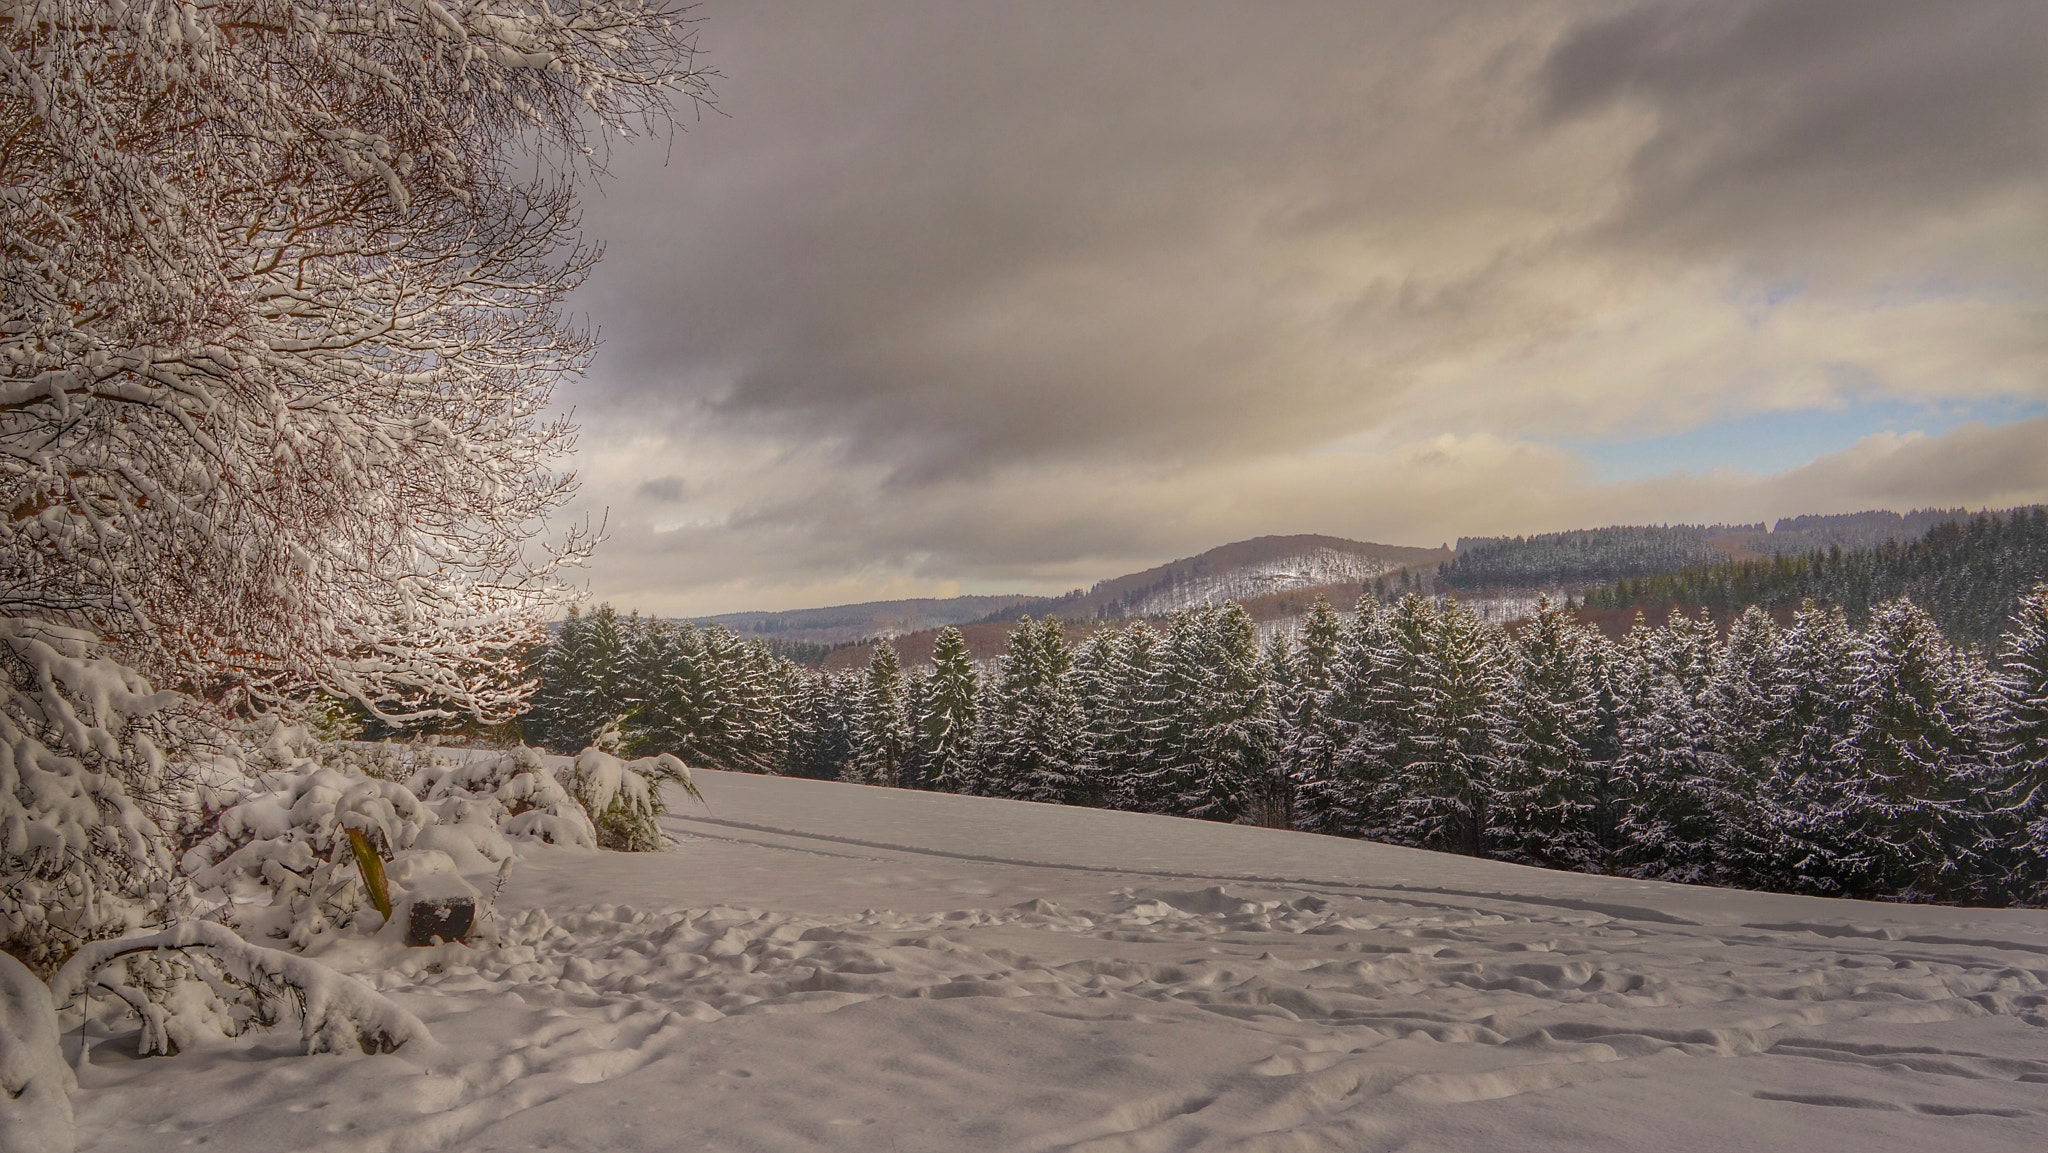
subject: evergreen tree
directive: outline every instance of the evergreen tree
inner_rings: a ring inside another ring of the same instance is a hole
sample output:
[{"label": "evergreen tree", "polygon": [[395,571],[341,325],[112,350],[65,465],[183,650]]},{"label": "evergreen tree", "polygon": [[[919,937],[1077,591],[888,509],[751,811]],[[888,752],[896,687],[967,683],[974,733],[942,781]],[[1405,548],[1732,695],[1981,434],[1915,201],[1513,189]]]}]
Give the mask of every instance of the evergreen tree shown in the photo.
[{"label": "evergreen tree", "polygon": [[894,786],[909,738],[906,716],[905,687],[898,655],[889,639],[877,640],[858,698],[852,732],[852,757],[842,773],[842,780],[868,784]]},{"label": "evergreen tree", "polygon": [[1069,675],[1071,658],[1060,622],[1051,617],[1035,623],[1025,617],[1009,638],[990,706],[984,713],[979,745],[980,788],[985,794],[1054,803],[1073,803],[1081,784],[1074,760],[1082,720]]},{"label": "evergreen tree", "polygon": [[1138,706],[1143,719],[1138,738],[1138,764],[1134,779],[1135,801],[1146,812],[1186,814],[1203,801],[1200,791],[1204,773],[1201,716],[1208,687],[1202,616],[1191,608],[1174,612],[1152,655],[1149,674],[1140,691]]},{"label": "evergreen tree", "polygon": [[1819,606],[1809,600],[1802,607],[1781,640],[1777,690],[1781,717],[1768,740],[1766,774],[1760,786],[1760,819],[1756,835],[1763,860],[1749,866],[1768,888],[1840,896],[1858,850],[1846,814],[1851,767],[1842,757],[1854,712],[1850,690],[1859,644],[1839,606]]},{"label": "evergreen tree", "polygon": [[927,787],[948,792],[970,792],[977,725],[978,678],[963,633],[950,625],[940,632],[934,647],[934,663],[925,706],[918,723],[918,739]]},{"label": "evergreen tree", "polygon": [[1186,814],[1213,820],[1286,827],[1291,810],[1291,787],[1277,757],[1277,721],[1269,679],[1260,660],[1254,623],[1242,606],[1231,600],[1221,608],[1197,613],[1204,659],[1200,694],[1193,703],[1192,726],[1201,769]]},{"label": "evergreen tree", "polygon": [[1147,744],[1158,706],[1149,697],[1160,635],[1143,622],[1134,622],[1110,638],[1107,649],[1109,665],[1103,677],[1105,697],[1099,701],[1099,738],[1090,738],[1091,769],[1106,806],[1123,810],[1145,811],[1141,796]]},{"label": "evergreen tree", "polygon": [[852,714],[858,696],[854,678],[818,671],[803,675],[793,709],[788,774],[812,779],[839,780],[852,758]]},{"label": "evergreen tree", "polygon": [[1771,787],[1778,751],[1790,741],[1787,671],[1784,665],[1784,639],[1771,615],[1752,605],[1731,627],[1714,680],[1713,721],[1727,776],[1723,836],[1717,852],[1723,881],[1748,887],[1762,887],[1776,883],[1776,797]]},{"label": "evergreen tree", "polygon": [[906,744],[894,784],[901,788],[927,789],[925,757],[920,737],[923,719],[929,711],[930,675],[921,667],[913,667],[904,673],[905,697]]},{"label": "evergreen tree", "polygon": [[1933,900],[1956,900],[1968,895],[1981,837],[1981,822],[1971,800],[1985,781],[1983,748],[1973,721],[1965,668],[1932,619],[1903,597],[1875,610],[1850,690],[1855,714],[1842,747],[1852,771],[1843,816],[1860,849],[1844,884],[1852,896],[1883,897],[1903,895]]},{"label": "evergreen tree", "polygon": [[1715,670],[1719,662],[1718,630],[1707,617],[1690,618],[1675,610],[1666,625],[1648,634],[1643,644],[1642,679],[1623,718],[1621,762],[1616,772],[1627,798],[1621,816],[1620,869],[1632,875],[1698,883],[1719,879],[1719,847],[1725,839],[1727,764],[1717,745],[1714,713]]},{"label": "evergreen tree", "polygon": [[1399,690],[1383,693],[1382,715],[1392,732],[1386,793],[1380,807],[1388,813],[1387,839],[1403,844],[1473,855],[1486,854],[1489,812],[1508,725],[1502,709],[1501,672],[1496,647],[1482,621],[1454,601],[1439,610],[1418,597],[1409,597],[1396,609],[1394,623],[1400,662],[1414,678]]},{"label": "evergreen tree", "polygon": [[1600,833],[1605,768],[1594,755],[1602,721],[1589,636],[1565,610],[1544,598],[1539,601],[1536,614],[1510,648],[1505,705],[1510,756],[1505,757],[1488,835],[1496,855],[1508,860],[1588,872],[1604,871],[1607,859]]},{"label": "evergreen tree", "polygon": [[1298,792],[1299,821],[1306,827],[1332,835],[1369,836],[1383,833],[1387,822],[1381,806],[1403,716],[1405,675],[1414,671],[1405,667],[1394,624],[1395,610],[1373,597],[1361,597],[1354,617],[1339,646],[1328,709],[1331,761],[1325,777],[1305,782]]},{"label": "evergreen tree", "polygon": [[1093,634],[1074,652],[1072,675],[1074,693],[1081,717],[1075,761],[1081,783],[1078,791],[1082,803],[1100,808],[1113,803],[1117,753],[1129,722],[1124,702],[1119,699],[1119,634],[1104,630]]},{"label": "evergreen tree", "polygon": [[2000,777],[1992,834],[1997,847],[1991,865],[2001,897],[2037,905],[2048,904],[2048,582],[2042,582],[2023,598],[1999,649],[2000,669],[1992,680],[1987,722]]},{"label": "evergreen tree", "polygon": [[1337,765],[1345,737],[1337,700],[1344,636],[1342,622],[1326,598],[1319,596],[1302,623],[1298,647],[1287,645],[1280,637],[1267,661],[1274,678],[1278,717],[1279,761],[1290,778],[1294,827],[1320,830],[1327,823],[1326,798],[1337,783]]}]

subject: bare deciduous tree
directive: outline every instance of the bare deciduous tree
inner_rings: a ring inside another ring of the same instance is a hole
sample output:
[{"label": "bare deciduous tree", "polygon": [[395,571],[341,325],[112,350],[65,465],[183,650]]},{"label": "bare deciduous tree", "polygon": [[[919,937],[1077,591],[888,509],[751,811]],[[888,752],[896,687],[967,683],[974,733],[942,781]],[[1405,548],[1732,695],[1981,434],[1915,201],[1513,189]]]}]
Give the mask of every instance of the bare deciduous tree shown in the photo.
[{"label": "bare deciduous tree", "polygon": [[558,467],[573,430],[547,413],[554,387],[588,363],[593,337],[564,320],[559,305],[599,255],[576,237],[574,186],[601,164],[604,137],[670,128],[675,107],[708,98],[687,19],[639,0],[0,0],[0,612],[95,628],[149,674],[230,707],[292,698],[318,688],[355,698],[389,721],[508,716],[524,694],[509,656],[562,594],[557,572],[587,553],[587,534],[534,544],[574,484]]}]

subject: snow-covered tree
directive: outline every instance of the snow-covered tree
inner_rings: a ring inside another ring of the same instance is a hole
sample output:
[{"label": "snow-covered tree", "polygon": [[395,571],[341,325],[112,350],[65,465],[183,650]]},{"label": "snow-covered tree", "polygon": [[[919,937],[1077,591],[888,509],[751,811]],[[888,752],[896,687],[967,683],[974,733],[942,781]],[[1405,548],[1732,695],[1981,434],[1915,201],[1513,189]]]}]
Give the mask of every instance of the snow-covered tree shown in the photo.
[{"label": "snow-covered tree", "polygon": [[1600,837],[1604,776],[1609,767],[1595,757],[1601,721],[1591,639],[1566,610],[1545,598],[1507,653],[1510,664],[1504,686],[1508,745],[1498,778],[1496,803],[1489,817],[1489,839],[1497,856],[1526,863],[1591,872],[1604,872],[1607,857]]},{"label": "snow-covered tree", "polygon": [[1843,883],[1850,896],[1912,895],[1921,899],[1956,900],[1968,894],[1976,867],[1982,821],[1974,799],[1985,782],[1986,758],[1971,706],[1969,668],[1923,611],[1903,597],[1875,609],[1849,691],[1854,713],[1840,753],[1851,769],[1842,817],[1857,849]]},{"label": "snow-covered tree", "polygon": [[1234,600],[1217,609],[1203,611],[1201,635],[1207,649],[1205,692],[1199,703],[1197,739],[1203,765],[1197,786],[1199,795],[1187,814],[1208,819],[1286,827],[1291,817],[1292,787],[1278,756],[1277,715],[1273,704],[1271,679],[1258,651],[1255,628],[1248,612]]},{"label": "snow-covered tree", "polygon": [[1620,760],[1616,774],[1624,793],[1617,869],[1629,874],[1700,883],[1718,879],[1728,815],[1726,799],[1727,762],[1720,750],[1715,723],[1715,672],[1720,660],[1719,630],[1705,615],[1693,619],[1674,609],[1666,625],[1638,637],[1641,679],[1628,696],[1622,724]]},{"label": "snow-covered tree", "polygon": [[1780,714],[1768,743],[1766,773],[1760,784],[1757,823],[1746,839],[1763,858],[1748,865],[1769,888],[1839,895],[1860,851],[1847,819],[1849,790],[1855,767],[1844,760],[1844,742],[1855,714],[1850,685],[1859,661],[1859,641],[1839,607],[1817,605],[1808,600],[1780,638],[1776,685]]},{"label": "snow-covered tree", "polygon": [[977,754],[980,792],[991,795],[1046,802],[1072,803],[1081,784],[1075,760],[1082,720],[1070,677],[1072,658],[1061,622],[1049,616],[1037,622],[1025,618],[1010,636],[988,703],[983,707]]},{"label": "snow-covered tree", "polygon": [[222,0],[200,5],[21,0],[0,15],[0,476],[0,610],[93,628],[152,679],[232,707],[332,691],[392,723],[511,716],[525,697],[515,649],[540,636],[542,613],[561,599],[556,565],[579,558],[588,540],[571,535],[540,555],[529,544],[572,487],[556,465],[571,446],[571,427],[548,415],[552,389],[587,362],[593,338],[565,322],[557,306],[598,256],[575,237],[576,178],[594,169],[590,141],[667,122],[672,99],[703,96],[686,25],[645,0]]},{"label": "snow-covered tree", "polygon": [[877,640],[862,686],[853,727],[853,758],[841,778],[854,782],[888,786],[898,785],[898,772],[910,740],[907,717],[906,691],[898,655],[891,641]]},{"label": "snow-covered tree", "polygon": [[1278,721],[1279,760],[1290,777],[1293,825],[1307,829],[1320,829],[1324,823],[1321,797],[1335,784],[1338,759],[1344,740],[1343,728],[1335,712],[1344,632],[1341,619],[1325,597],[1319,596],[1300,626],[1298,644],[1287,644],[1283,635],[1269,652],[1268,665],[1274,678]]},{"label": "snow-covered tree", "polygon": [[928,683],[925,706],[918,721],[917,736],[927,787],[948,792],[967,792],[972,770],[977,719],[978,677],[964,636],[957,627],[947,626],[936,639],[933,655],[934,667]]},{"label": "snow-covered tree", "polygon": [[2048,581],[2036,586],[2019,604],[2001,646],[1999,671],[1990,683],[1989,731],[2001,778],[1993,824],[1997,847],[1993,855],[2001,895],[2035,904],[2048,903]]},{"label": "snow-covered tree", "polygon": [[1365,836],[1384,827],[1379,805],[1387,772],[1389,745],[1400,716],[1399,702],[1387,695],[1399,692],[1403,683],[1390,607],[1370,593],[1359,600],[1356,614],[1339,642],[1328,709],[1332,759],[1325,775],[1302,782],[1297,792],[1298,818],[1303,827],[1334,835]]},{"label": "snow-covered tree", "polygon": [[1405,684],[1383,686],[1378,708],[1383,723],[1392,733],[1387,749],[1381,808],[1386,815],[1386,839],[1416,846],[1470,854],[1484,854],[1495,781],[1509,729],[1502,702],[1502,674],[1497,644],[1478,617],[1452,601],[1440,609],[1412,593],[1394,610],[1393,627]]},{"label": "snow-covered tree", "polygon": [[1106,663],[1099,676],[1099,693],[1083,699],[1089,727],[1085,745],[1090,773],[1104,806],[1124,810],[1142,810],[1141,791],[1145,752],[1151,728],[1158,717],[1158,704],[1147,697],[1161,637],[1141,620],[1105,637],[1102,657]]}]

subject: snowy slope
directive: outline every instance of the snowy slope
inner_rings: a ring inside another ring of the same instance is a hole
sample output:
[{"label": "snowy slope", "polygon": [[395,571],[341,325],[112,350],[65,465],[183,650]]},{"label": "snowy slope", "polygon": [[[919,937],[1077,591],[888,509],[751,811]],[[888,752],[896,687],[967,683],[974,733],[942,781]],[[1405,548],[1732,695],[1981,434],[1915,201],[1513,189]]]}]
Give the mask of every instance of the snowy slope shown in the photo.
[{"label": "snowy slope", "polygon": [[1386,558],[1329,548],[1316,548],[1294,555],[1266,560],[1215,573],[1197,573],[1135,598],[1125,607],[1129,615],[1142,617],[1167,615],[1177,610],[1278,593],[1372,579],[1397,570],[1401,564]]},{"label": "snowy slope", "polygon": [[366,976],[427,1022],[439,1044],[384,1057],[293,1057],[290,1038],[219,1043],[167,1059],[124,1059],[119,1037],[96,1042],[76,1105],[85,1149],[514,1150],[1331,1150],[2038,1149],[2048,1121],[2048,913],[1872,905],[1568,875],[1340,840],[1171,819],[707,772],[697,778],[709,803],[669,817],[677,848],[646,856],[530,848],[500,901],[504,946],[383,952],[363,943],[324,956]]}]

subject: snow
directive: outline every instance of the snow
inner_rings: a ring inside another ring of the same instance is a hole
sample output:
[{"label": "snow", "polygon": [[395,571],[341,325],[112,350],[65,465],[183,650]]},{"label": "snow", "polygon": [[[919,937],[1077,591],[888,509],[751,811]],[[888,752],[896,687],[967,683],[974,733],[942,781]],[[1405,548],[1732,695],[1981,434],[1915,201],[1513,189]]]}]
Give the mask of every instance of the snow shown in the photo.
[{"label": "snow", "polygon": [[659,827],[679,842],[667,852],[627,854],[527,841],[495,901],[489,945],[401,949],[382,937],[327,939],[317,960],[353,974],[421,1021],[434,1040],[384,1055],[310,1055],[276,1032],[190,1043],[177,1057],[135,1060],[133,1036],[91,1029],[75,1102],[81,1150],[415,1150],[1158,1150],[1925,1149],[2037,1149],[2048,1097],[2048,913],[1835,901],[1562,873],[1325,837],[1160,817],[700,770],[704,806],[677,795]]},{"label": "snow", "polygon": [[0,1148],[10,1153],[66,1153],[74,1146],[73,1115],[69,1095],[75,1084],[74,1074],[61,1058],[58,1022],[49,990],[22,964],[7,953],[0,953]]}]

